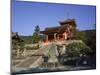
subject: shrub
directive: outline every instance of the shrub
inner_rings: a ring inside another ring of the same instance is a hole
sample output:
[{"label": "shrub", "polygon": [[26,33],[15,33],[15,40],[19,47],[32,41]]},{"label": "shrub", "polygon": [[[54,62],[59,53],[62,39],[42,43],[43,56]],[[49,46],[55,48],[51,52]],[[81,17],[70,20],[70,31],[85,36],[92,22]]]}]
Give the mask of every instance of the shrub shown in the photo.
[{"label": "shrub", "polygon": [[26,50],[36,50],[40,47],[37,46],[39,45],[31,47],[30,46],[26,46]]},{"label": "shrub", "polygon": [[71,43],[73,44],[69,44],[66,48],[66,54],[69,56],[73,56],[71,57],[75,56],[79,56],[81,54],[87,54],[91,52],[92,51],[88,46],[83,43]]}]

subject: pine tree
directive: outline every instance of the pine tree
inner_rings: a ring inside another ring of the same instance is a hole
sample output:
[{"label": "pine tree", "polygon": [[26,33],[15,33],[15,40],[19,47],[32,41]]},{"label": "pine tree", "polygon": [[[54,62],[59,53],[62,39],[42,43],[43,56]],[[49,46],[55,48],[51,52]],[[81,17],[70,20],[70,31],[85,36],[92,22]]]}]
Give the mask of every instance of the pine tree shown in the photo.
[{"label": "pine tree", "polygon": [[38,43],[40,40],[40,29],[38,25],[34,27],[36,28],[35,29],[33,35],[33,43]]}]

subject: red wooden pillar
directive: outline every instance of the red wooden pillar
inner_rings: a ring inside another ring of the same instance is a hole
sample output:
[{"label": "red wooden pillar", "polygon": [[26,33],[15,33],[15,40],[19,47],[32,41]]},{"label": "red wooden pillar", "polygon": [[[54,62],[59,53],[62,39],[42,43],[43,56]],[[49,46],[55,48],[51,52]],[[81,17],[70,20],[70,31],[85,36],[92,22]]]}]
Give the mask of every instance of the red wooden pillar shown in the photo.
[{"label": "red wooden pillar", "polygon": [[46,42],[48,42],[48,35],[46,35]]},{"label": "red wooden pillar", "polygon": [[67,38],[68,37],[66,32],[64,32],[63,35],[63,39],[66,40]]}]

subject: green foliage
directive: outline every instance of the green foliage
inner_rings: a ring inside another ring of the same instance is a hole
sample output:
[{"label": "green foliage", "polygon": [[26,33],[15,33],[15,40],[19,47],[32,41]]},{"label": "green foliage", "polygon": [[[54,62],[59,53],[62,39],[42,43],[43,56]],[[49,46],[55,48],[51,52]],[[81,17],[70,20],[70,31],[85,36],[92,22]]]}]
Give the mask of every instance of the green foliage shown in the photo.
[{"label": "green foliage", "polygon": [[94,29],[95,30],[91,30],[79,31],[75,29],[72,29],[73,37],[73,39],[79,40],[77,39],[81,40],[88,46],[92,49],[95,54],[96,50],[96,30]]},{"label": "green foliage", "polygon": [[78,30],[74,28],[70,31],[73,33],[73,37],[72,38],[77,40],[85,38],[84,34],[85,36],[85,34]]},{"label": "green foliage", "polygon": [[17,48],[18,50],[18,46],[14,44],[12,44],[12,49],[16,50]]},{"label": "green foliage", "polygon": [[82,41],[86,43],[85,44],[89,46],[93,51],[95,54],[96,50],[96,30],[85,30],[87,31],[83,31],[81,32],[85,34],[83,39],[82,37],[81,40],[84,40]]},{"label": "green foliage", "polygon": [[12,49],[14,49],[14,50],[18,49],[18,42],[16,40],[12,40]]},{"label": "green foliage", "polygon": [[20,36],[24,41],[26,44],[32,44],[32,41],[33,37],[31,36]]},{"label": "green foliage", "polygon": [[19,45],[21,51],[24,50],[25,43],[24,42],[20,43],[20,47]]},{"label": "green foliage", "polygon": [[40,40],[40,29],[38,25],[35,27],[35,30],[33,34],[33,43],[38,43]]},{"label": "green foliage", "polygon": [[26,46],[26,50],[36,50],[40,47],[38,45],[37,46],[29,47],[31,46]]},{"label": "green foliage", "polygon": [[81,54],[87,54],[91,52],[91,49],[83,43],[71,43],[73,44],[69,44],[66,48],[66,54],[68,54],[68,56],[79,56]]},{"label": "green foliage", "polygon": [[[20,36],[25,42],[27,44],[32,44],[33,42],[33,36]],[[41,40],[44,40],[45,36],[44,38],[44,35],[39,35]]]},{"label": "green foliage", "polygon": [[25,42],[20,42],[17,40],[13,39],[12,42],[12,49],[17,50],[19,47],[21,52],[22,50],[23,52],[24,48]]}]

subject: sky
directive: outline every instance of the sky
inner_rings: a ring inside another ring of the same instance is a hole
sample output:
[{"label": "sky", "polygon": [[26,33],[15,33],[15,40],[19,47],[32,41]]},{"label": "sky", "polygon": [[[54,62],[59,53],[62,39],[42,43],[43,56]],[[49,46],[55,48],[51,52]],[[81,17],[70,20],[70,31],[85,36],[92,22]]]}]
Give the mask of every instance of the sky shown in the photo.
[{"label": "sky", "polygon": [[75,19],[77,25],[77,29],[82,30],[88,30],[93,29],[96,27],[94,26],[96,23],[96,7],[94,6],[84,5],[80,5],[66,4],[50,3],[32,2],[20,1],[12,0],[11,13],[12,32],[18,32],[19,35],[26,35],[24,36],[32,35],[34,31],[35,26],[38,25],[39,25],[41,31],[42,31],[47,27],[51,27],[60,26],[59,21],[62,21],[68,19]]}]

